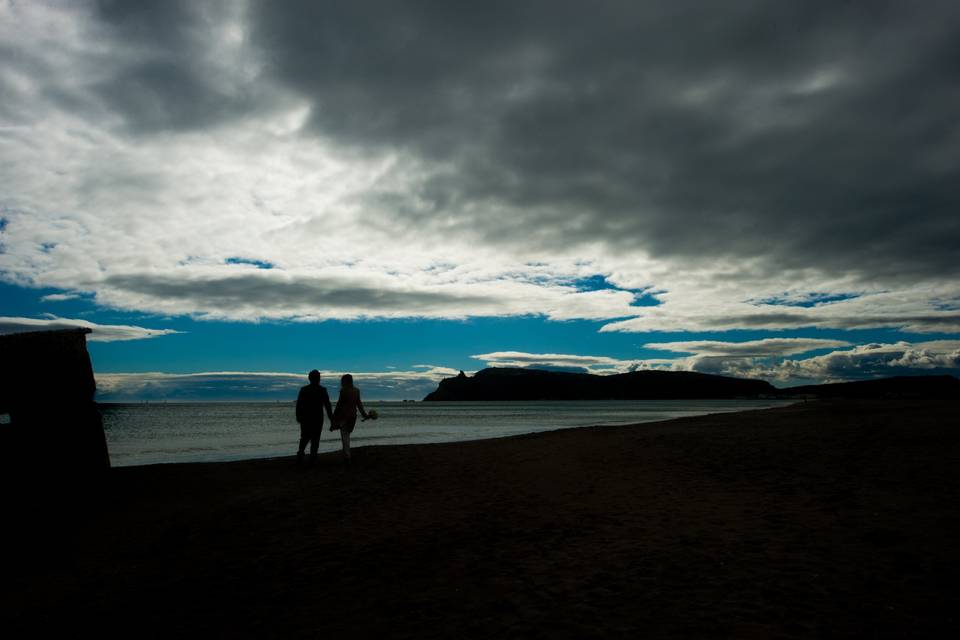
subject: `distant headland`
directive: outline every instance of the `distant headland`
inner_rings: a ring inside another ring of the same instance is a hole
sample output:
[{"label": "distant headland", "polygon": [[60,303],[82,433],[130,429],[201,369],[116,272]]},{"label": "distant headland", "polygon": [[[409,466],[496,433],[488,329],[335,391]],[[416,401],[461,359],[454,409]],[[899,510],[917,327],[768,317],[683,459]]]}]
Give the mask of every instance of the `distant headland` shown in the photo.
[{"label": "distant headland", "polygon": [[776,395],[778,390],[765,381],[741,379],[692,372],[638,371],[604,376],[590,374],[514,368],[486,368],[469,377],[464,374],[442,380],[436,390],[425,397],[424,401],[510,401],[533,400],[623,400],[757,397],[763,395]]},{"label": "distant headland", "polygon": [[682,371],[662,371],[648,370],[609,375],[603,375],[516,368],[486,368],[469,377],[461,371],[458,376],[442,380],[437,389],[426,396],[423,401],[524,401],[547,400],[637,400],[660,399],[720,399],[770,397],[846,397],[855,398],[888,397],[960,397],[960,380],[952,376],[904,376],[865,381],[807,386],[779,389],[765,381]]}]

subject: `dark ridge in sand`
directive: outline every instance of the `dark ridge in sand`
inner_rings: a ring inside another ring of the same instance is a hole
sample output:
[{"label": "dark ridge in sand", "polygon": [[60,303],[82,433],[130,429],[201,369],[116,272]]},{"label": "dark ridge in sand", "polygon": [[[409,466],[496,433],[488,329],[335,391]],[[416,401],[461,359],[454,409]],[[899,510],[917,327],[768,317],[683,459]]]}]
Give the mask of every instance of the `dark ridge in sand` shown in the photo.
[{"label": "dark ridge in sand", "polygon": [[770,410],[700,417],[629,427],[579,429],[470,443],[366,448],[356,451],[353,469],[342,468],[335,455],[324,456],[316,469],[295,469],[292,459],[111,469],[105,508],[98,514],[66,515],[64,503],[39,505],[33,516],[47,514],[57,525],[18,549],[7,548],[1,627],[6,637],[37,636],[65,627],[73,638],[89,632],[146,637],[563,637],[954,637],[958,631],[960,550],[960,435],[955,402],[846,401],[799,404]]},{"label": "dark ridge in sand", "polygon": [[711,399],[753,397],[777,394],[777,389],[765,381],[744,379],[684,371],[637,371],[619,374],[601,375],[519,368],[486,368],[469,377],[464,375],[443,379],[436,390],[426,396],[423,401],[461,401],[600,400],[687,399]]}]

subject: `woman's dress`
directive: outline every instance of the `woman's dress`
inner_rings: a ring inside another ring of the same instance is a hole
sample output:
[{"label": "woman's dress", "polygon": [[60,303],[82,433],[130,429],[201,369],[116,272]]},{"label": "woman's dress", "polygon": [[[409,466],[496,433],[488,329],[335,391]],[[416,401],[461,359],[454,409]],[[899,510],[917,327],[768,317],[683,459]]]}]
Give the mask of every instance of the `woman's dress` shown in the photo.
[{"label": "woman's dress", "polygon": [[334,413],[334,424],[341,430],[351,433],[355,426],[358,412],[358,408],[361,404],[359,390],[355,388],[341,389]]}]

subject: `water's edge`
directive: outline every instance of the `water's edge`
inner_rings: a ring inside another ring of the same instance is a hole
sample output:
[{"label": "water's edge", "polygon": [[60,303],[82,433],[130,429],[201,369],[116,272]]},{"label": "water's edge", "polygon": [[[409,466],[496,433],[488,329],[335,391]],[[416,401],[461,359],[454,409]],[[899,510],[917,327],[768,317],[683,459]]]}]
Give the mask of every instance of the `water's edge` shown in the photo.
[{"label": "water's edge", "polygon": [[[657,422],[675,418],[791,405],[795,400],[764,399],[760,400],[702,400],[519,402],[455,402],[433,403],[368,402],[367,409],[378,409],[380,420],[359,423],[350,442],[355,447],[384,444],[418,444],[477,440],[587,426],[608,426]],[[220,462],[288,456],[295,453],[299,434],[291,403],[217,403],[155,404],[108,404],[101,407],[113,466],[195,462]],[[320,445],[321,453],[340,449],[339,435],[325,430]]]}]

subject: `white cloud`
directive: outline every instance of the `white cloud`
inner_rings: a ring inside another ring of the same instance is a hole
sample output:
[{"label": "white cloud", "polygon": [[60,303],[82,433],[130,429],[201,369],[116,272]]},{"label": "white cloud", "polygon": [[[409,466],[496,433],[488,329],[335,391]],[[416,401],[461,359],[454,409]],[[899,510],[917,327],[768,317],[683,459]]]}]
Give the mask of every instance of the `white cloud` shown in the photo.
[{"label": "white cloud", "polygon": [[125,325],[110,325],[100,324],[80,319],[61,318],[54,316],[44,318],[0,317],[0,334],[9,333],[75,328],[79,327],[91,329],[92,333],[88,335],[88,340],[94,342],[108,342],[137,340],[182,333],[171,329],[151,329],[137,326]]},{"label": "white cloud", "polygon": [[645,344],[643,348],[708,356],[768,357],[794,355],[822,349],[850,346],[849,342],[839,340],[800,338],[767,338],[758,340],[735,342],[711,340],[652,343]]},{"label": "white cloud", "polygon": [[624,360],[602,356],[588,356],[565,354],[546,353],[540,354],[512,351],[501,351],[474,355],[470,357],[483,361],[490,367],[567,368],[581,369],[592,372],[607,371],[619,372],[628,370],[637,366],[638,361]]},{"label": "white cloud", "polygon": [[514,351],[494,352],[472,356],[492,366],[540,368],[579,368],[594,374],[606,374],[647,369],[689,371],[738,377],[763,379],[780,384],[838,381],[898,375],[937,374],[960,375],[960,340],[942,340],[913,343],[905,342],[860,345],[803,359],[791,359],[786,356],[849,344],[842,341],[803,339],[769,339],[745,342],[701,341],[650,344],[646,347],[694,354],[686,357],[668,358],[621,359],[602,356],[518,352]]},{"label": "white cloud", "polygon": [[[839,329],[895,328],[918,333],[960,332],[960,293],[953,283],[928,284],[895,291],[864,291],[856,297],[808,307],[737,300],[750,288],[766,297],[775,295],[768,282],[760,281],[732,287],[714,287],[705,282],[709,278],[701,276],[659,296],[664,301],[661,306],[646,308],[636,317],[607,324],[600,330],[606,332],[702,331],[722,331],[735,329],[772,330],[807,328]],[[844,290],[845,284],[811,284],[810,290]],[[698,295],[696,286],[703,286],[707,295]]]},{"label": "white cloud", "polygon": [[759,378],[781,384],[795,384],[803,382],[836,382],[902,375],[941,374],[960,375],[960,341],[942,340],[913,343],[905,342],[858,345],[853,347],[803,359],[697,355],[682,360],[684,368],[700,372],[741,377]]},{"label": "white cloud", "polygon": [[[204,372],[180,374],[156,372],[138,373],[97,373],[97,400],[103,402],[115,402],[145,400],[197,401],[226,400],[294,400],[299,387],[307,384],[307,373],[277,372]],[[351,372],[365,399],[420,399],[435,388],[440,379],[458,374],[457,370],[431,365],[424,371]],[[347,372],[321,371],[321,384],[327,387],[335,402],[340,376]]]},{"label": "white cloud", "polygon": [[810,379],[829,381],[840,381],[864,378],[931,373],[960,374],[960,340],[940,340],[914,343],[904,342],[860,345],[851,349],[800,360],[787,360],[769,369],[768,377]]},{"label": "white cloud", "polygon": [[41,297],[41,301],[48,302],[56,302],[74,300],[82,297],[78,294],[49,294]]}]

